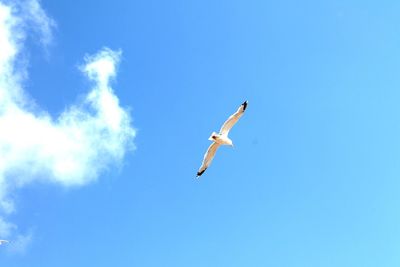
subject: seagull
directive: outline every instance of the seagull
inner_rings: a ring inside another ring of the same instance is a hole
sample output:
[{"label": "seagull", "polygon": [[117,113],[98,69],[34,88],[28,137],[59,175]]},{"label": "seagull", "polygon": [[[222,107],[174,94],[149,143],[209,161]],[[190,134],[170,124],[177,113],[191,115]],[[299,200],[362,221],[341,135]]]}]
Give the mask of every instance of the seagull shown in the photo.
[{"label": "seagull", "polygon": [[213,142],[209,147],[206,152],[204,156],[202,164],[197,173],[197,177],[201,176],[204,173],[211,163],[214,157],[216,152],[220,145],[228,145],[233,147],[233,142],[228,137],[229,132],[239,119],[244,113],[247,107],[248,103],[246,100],[243,104],[241,104],[237,111],[228,118],[225,122],[221,128],[219,133],[213,132],[208,140],[213,141]]},{"label": "seagull", "polygon": [[0,240],[0,245],[2,245],[6,243],[9,243],[9,241],[5,240]]}]

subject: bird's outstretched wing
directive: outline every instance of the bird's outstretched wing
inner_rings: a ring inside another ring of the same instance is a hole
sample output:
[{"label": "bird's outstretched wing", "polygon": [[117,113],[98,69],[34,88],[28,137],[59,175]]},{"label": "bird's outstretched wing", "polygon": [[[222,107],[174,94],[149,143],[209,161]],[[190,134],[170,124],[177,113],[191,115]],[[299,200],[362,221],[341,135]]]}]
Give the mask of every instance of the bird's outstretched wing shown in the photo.
[{"label": "bird's outstretched wing", "polygon": [[9,241],[5,240],[0,240],[0,245],[7,243],[9,243]]},{"label": "bird's outstretched wing", "polygon": [[211,163],[219,146],[221,146],[217,143],[213,142],[209,147],[207,151],[204,156],[204,158],[202,164],[197,173],[197,177],[201,176],[205,171]]},{"label": "bird's outstretched wing", "polygon": [[220,134],[222,135],[226,135],[228,134],[230,130],[243,114],[247,107],[248,102],[246,100],[238,109],[235,113],[228,118],[228,119],[223,125],[220,130]]}]

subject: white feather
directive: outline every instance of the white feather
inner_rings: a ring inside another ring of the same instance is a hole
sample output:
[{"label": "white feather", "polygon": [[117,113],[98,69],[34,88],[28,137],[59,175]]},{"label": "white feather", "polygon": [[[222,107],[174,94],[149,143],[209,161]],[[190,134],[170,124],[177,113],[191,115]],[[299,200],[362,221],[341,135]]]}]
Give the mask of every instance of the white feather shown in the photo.
[{"label": "white feather", "polygon": [[216,152],[220,145],[219,143],[213,142],[209,147],[204,156],[202,164],[198,171],[197,176],[201,176],[201,175],[208,167],[211,163],[214,157]]},{"label": "white feather", "polygon": [[236,123],[239,119],[244,113],[245,109],[247,105],[247,101],[241,105],[236,112],[229,117],[225,122],[221,128],[220,130],[220,134],[223,135],[228,135],[228,134],[231,129]]}]

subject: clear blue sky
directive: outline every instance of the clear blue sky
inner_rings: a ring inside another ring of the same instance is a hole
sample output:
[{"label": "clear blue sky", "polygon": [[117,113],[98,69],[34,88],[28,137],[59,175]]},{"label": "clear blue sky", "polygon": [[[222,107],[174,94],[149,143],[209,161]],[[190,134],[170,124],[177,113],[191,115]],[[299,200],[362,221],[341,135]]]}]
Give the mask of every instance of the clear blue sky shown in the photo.
[{"label": "clear blue sky", "polygon": [[[42,6],[57,23],[53,44],[46,53],[31,40],[28,44],[30,56],[29,80],[25,88],[39,105],[55,117],[88,90],[88,84],[77,68],[85,54],[92,54],[104,46],[123,51],[116,81],[113,87],[123,106],[130,107],[134,126],[138,130],[135,142],[136,150],[126,156],[122,166],[109,168],[97,182],[68,191],[58,185],[34,184],[17,191],[18,212],[10,218],[22,229],[34,229],[34,240],[24,255],[10,255],[0,252],[0,265],[24,267],[104,266],[177,267],[229,266],[320,267],[389,267],[400,266],[400,22],[400,1],[210,1],[96,1],[92,0],[79,2],[42,0]],[[236,148],[222,147],[210,167],[200,180],[193,179],[209,144],[207,139],[244,100],[250,101],[247,112],[231,132]]]}]

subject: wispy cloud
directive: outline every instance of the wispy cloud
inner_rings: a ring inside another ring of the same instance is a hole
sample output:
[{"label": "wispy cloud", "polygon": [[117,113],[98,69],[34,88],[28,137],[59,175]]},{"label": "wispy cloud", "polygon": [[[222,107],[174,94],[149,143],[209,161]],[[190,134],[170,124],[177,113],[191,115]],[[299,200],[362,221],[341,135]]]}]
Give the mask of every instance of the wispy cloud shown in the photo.
[{"label": "wispy cloud", "polygon": [[23,234],[19,233],[17,225],[7,222],[1,218],[0,219],[0,235],[3,238],[11,240],[10,242],[5,245],[5,247],[9,253],[16,254],[23,254],[29,246],[31,243],[33,236],[33,232],[34,231],[30,230],[28,232]]},{"label": "wispy cloud", "polygon": [[7,238],[9,237],[16,228],[17,227],[13,224],[5,221],[4,219],[0,218],[0,235],[2,239]]},{"label": "wispy cloud", "polygon": [[81,186],[97,179],[101,173],[111,165],[122,161],[127,150],[132,149],[135,131],[132,127],[129,113],[119,105],[119,101],[109,83],[115,76],[121,52],[105,48],[94,55],[85,57],[81,70],[93,83],[93,87],[82,101],[70,106],[56,119],[45,111],[32,106],[32,100],[24,93],[23,82],[26,77],[26,68],[21,63],[26,35],[33,30],[37,33],[42,44],[47,46],[52,40],[51,30],[56,23],[46,15],[37,0],[30,0],[22,2],[0,0],[0,142],[0,217],[0,237],[13,235],[22,242],[20,247],[25,247],[31,239],[32,235],[18,236],[15,225],[6,221],[4,217],[16,210],[11,194],[19,187],[38,181],[45,181],[59,184],[63,186]]},{"label": "wispy cloud", "polygon": [[28,22],[27,25],[32,25],[31,29],[38,32],[39,39],[42,45],[46,46],[50,44],[53,40],[52,30],[56,25],[55,21],[46,15],[45,11],[41,7],[39,1],[35,0],[27,0],[18,3],[22,3],[21,7],[23,19]]}]

